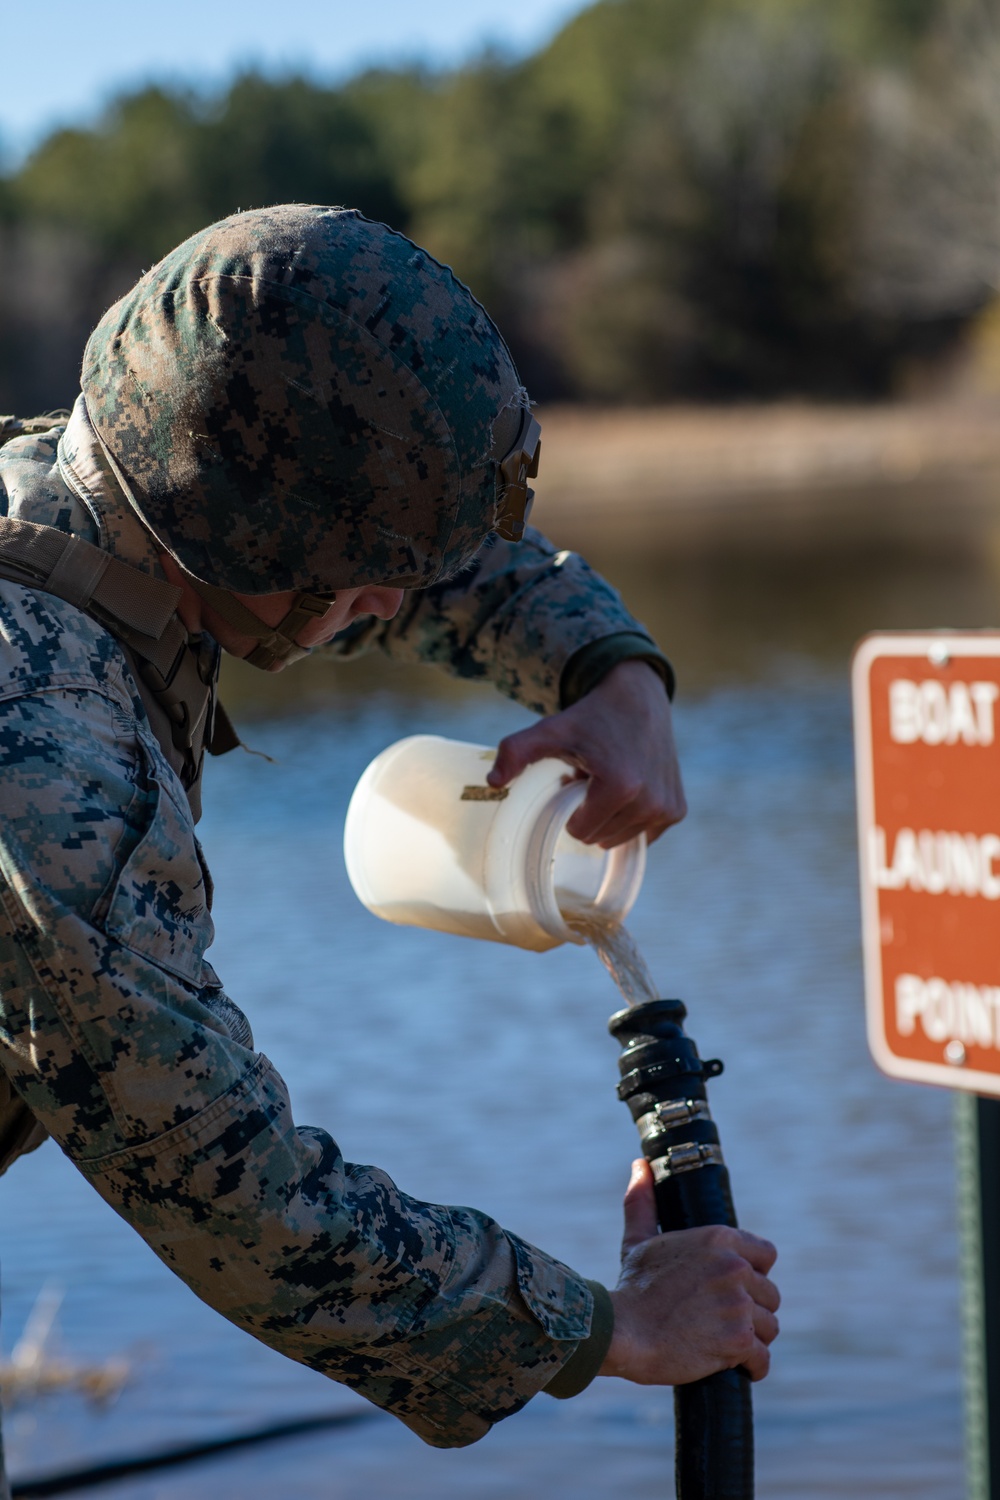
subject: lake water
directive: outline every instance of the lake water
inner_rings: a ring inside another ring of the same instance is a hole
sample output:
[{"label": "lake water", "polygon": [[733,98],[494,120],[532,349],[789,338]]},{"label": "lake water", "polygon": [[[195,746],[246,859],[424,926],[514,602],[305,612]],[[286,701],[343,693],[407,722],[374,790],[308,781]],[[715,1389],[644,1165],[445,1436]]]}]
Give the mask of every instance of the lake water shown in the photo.
[{"label": "lake water", "polygon": [[[763,1497],[887,1496],[958,1500],[963,1488],[952,1115],[947,1093],[888,1081],[877,1074],[864,1046],[847,663],[851,640],[873,626],[996,623],[995,579],[985,562],[848,556],[817,561],[611,565],[675,659],[683,683],[676,714],[691,810],[687,822],[652,849],[645,886],[630,923],[663,994],[683,997],[702,1056],[722,1056],[727,1070],[710,1088],[742,1223],[778,1243],[783,1329],[770,1379],[756,1388],[758,1492]],[[491,743],[528,717],[501,699],[380,668],[318,671],[307,665],[301,701],[274,687],[278,716],[249,724],[247,737],[278,763],[236,754],[209,768],[203,838],[217,884],[215,965],[291,1086],[299,1119],[330,1128],[349,1159],[378,1162],[415,1196],[476,1205],[589,1275],[614,1283],[622,1196],[636,1142],[628,1112],[615,1096],[616,1050],[604,1027],[618,997],[591,951],[566,947],[542,956],[378,923],[349,891],[340,850],[343,816],[353,783],[376,751],[406,733],[429,731]],[[7,1411],[10,1470],[15,1478],[313,1413],[358,1408],[351,1394],[278,1358],[201,1306],[100,1201],[49,1143],[2,1182],[3,1340],[8,1351],[44,1284],[63,1286],[63,1350],[81,1361],[128,1353],[134,1374],[116,1403],[102,1410],[69,1393]],[[88,1492],[145,1500],[286,1500],[588,1500],[672,1493],[671,1395],[601,1379],[572,1403],[539,1398],[470,1450],[432,1451],[388,1417]],[[249,677],[232,684],[247,716]]]}]

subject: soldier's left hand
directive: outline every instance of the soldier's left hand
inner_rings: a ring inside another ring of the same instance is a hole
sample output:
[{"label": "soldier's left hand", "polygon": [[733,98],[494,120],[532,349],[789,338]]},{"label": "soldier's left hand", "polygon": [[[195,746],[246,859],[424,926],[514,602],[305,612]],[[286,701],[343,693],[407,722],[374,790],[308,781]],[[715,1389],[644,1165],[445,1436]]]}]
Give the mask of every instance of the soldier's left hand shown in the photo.
[{"label": "soldier's left hand", "polygon": [[567,825],[570,833],[581,841],[611,848],[644,831],[651,842],[686,815],[686,805],[673,734],[670,702],[658,673],[641,659],[619,662],[594,689],[574,705],[502,740],[487,782],[494,787],[505,786],[530,763],[549,757],[562,759],[590,782],[586,798]]}]

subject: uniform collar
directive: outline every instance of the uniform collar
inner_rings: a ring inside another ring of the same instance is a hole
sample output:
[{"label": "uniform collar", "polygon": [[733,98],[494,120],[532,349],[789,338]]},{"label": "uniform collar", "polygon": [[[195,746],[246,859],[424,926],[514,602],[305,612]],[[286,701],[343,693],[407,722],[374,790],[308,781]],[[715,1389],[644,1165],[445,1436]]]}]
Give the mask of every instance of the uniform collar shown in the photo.
[{"label": "uniform collar", "polygon": [[131,565],[160,578],[164,575],[159,563],[159,550],[153,538],[138,518],[113,471],[91,422],[82,394],[77,400],[58,446],[58,467],[63,480],[89,511],[98,529],[100,546]]}]

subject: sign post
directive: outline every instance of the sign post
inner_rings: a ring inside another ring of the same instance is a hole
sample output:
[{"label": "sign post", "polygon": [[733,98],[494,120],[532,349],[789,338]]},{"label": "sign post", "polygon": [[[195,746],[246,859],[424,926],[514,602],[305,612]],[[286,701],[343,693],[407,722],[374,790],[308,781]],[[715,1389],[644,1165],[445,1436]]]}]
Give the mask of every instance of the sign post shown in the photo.
[{"label": "sign post", "polygon": [[1000,1101],[960,1092],[956,1097],[956,1120],[960,1232],[962,1263],[962,1309],[967,1445],[968,1493],[971,1500],[995,1500],[1000,1494],[1000,1358],[996,1331],[1000,1328],[1000,1129]]},{"label": "sign post", "polygon": [[962,1267],[969,1500],[1000,1500],[1000,632],[943,632],[870,635],[857,647],[853,681],[867,1027],[874,1060],[891,1076],[958,1089],[956,1100]]}]

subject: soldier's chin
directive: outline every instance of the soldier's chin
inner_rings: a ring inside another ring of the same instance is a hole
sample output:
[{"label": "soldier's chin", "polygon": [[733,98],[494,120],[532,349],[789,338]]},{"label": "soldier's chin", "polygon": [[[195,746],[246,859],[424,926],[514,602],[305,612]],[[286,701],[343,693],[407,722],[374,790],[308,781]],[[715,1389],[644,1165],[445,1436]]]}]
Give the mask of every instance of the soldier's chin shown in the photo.
[{"label": "soldier's chin", "polygon": [[[285,668],[288,664],[287,658],[279,658],[266,667],[261,669],[268,673],[274,673],[279,672]],[[257,647],[257,642],[251,641],[242,653],[230,652],[230,654],[238,655],[238,659],[245,661],[249,661],[249,659]]]}]

